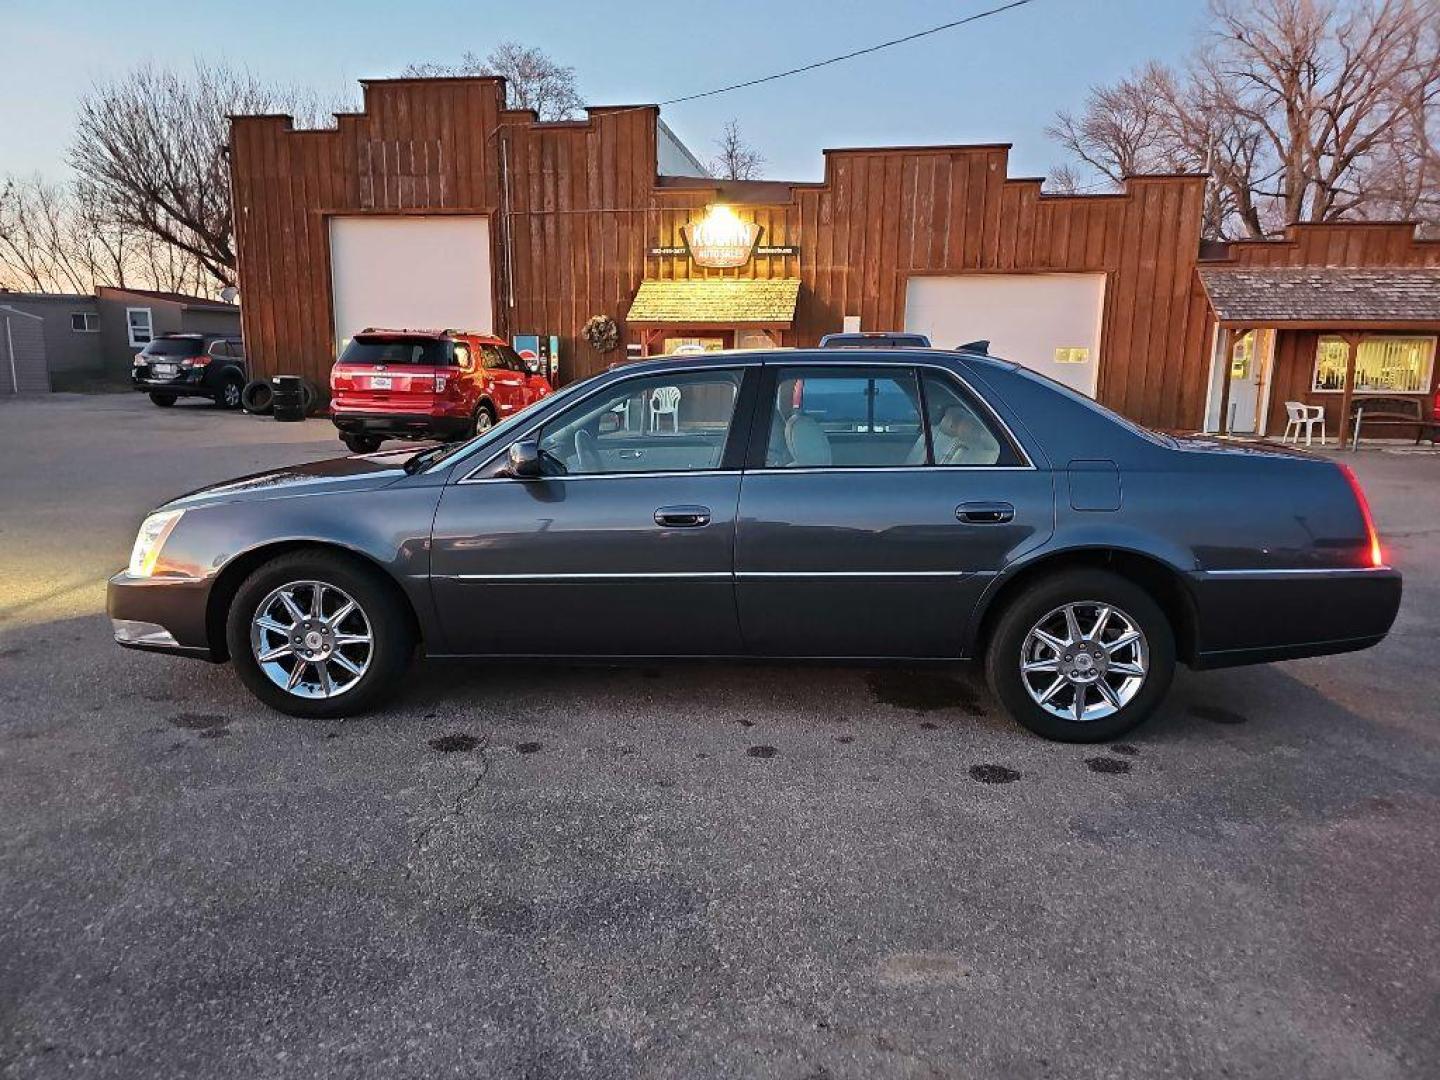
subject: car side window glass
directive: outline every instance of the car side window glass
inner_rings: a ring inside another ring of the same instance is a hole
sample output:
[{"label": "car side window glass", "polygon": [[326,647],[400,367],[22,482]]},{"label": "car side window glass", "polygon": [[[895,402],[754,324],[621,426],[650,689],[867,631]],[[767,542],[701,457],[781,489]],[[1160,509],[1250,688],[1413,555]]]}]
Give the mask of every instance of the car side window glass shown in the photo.
[{"label": "car side window glass", "polygon": [[820,468],[891,467],[926,463],[926,443],[920,415],[920,396],[915,372],[907,367],[868,367],[784,367],[778,371],[765,459],[767,468]]},{"label": "car side window glass", "polygon": [[484,367],[491,369],[506,369],[510,366],[507,362],[503,352],[495,346],[482,344],[478,346],[480,358]]},{"label": "car side window glass", "polygon": [[455,366],[465,369],[469,366],[471,359],[470,347],[466,344],[461,342],[456,342],[453,347],[453,354]]},{"label": "car side window glass", "polygon": [[987,466],[1020,464],[1020,459],[1008,439],[956,381],[936,372],[927,371],[923,374],[927,417],[934,464],[941,466]]},{"label": "car side window glass", "polygon": [[563,467],[565,475],[587,475],[707,470],[720,468],[743,375],[741,371],[707,371],[666,374],[626,380],[590,397],[558,415],[541,429],[539,439],[541,452]]}]

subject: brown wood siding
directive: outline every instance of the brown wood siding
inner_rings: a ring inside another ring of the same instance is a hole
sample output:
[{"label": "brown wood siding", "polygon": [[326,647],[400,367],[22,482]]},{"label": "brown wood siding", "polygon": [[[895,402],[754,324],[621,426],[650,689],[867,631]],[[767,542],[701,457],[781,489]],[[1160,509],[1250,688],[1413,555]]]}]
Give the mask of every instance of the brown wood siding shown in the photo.
[{"label": "brown wood siding", "polygon": [[[655,177],[655,108],[592,108],[584,122],[538,123],[529,112],[505,110],[499,79],[382,80],[365,84],[365,111],[340,117],[335,131],[296,132],[286,117],[237,117],[232,128],[232,158],[244,330],[255,373],[299,372],[324,388],[333,357],[328,230],[332,214],[489,214],[496,333],[559,334],[563,381],[592,374],[624,354],[596,355],[578,335],[591,315],[608,314],[621,323],[643,278],[799,277],[802,285],[791,342],[803,347],[840,328],[845,315],[861,315],[865,329],[902,329],[908,280],[915,275],[1098,271],[1107,277],[1099,363],[1101,401],[1141,421],[1173,428],[1201,424],[1209,362],[1210,312],[1196,274],[1203,181],[1195,176],[1133,178],[1119,195],[1045,196],[1038,180],[1007,178],[1008,148],[1003,145],[827,150],[823,183],[790,185],[788,201],[732,201],[736,212],[762,225],[764,245],[799,245],[799,256],[758,256],[742,269],[704,269],[682,256],[650,256],[651,247],[681,245],[680,226],[718,197],[709,186],[662,186]],[[1440,245],[1416,245],[1405,226],[1308,226],[1286,241],[1231,246],[1232,262],[1273,265],[1344,260],[1347,266],[1440,261]],[[509,217],[503,214],[502,146],[508,163]]]}]

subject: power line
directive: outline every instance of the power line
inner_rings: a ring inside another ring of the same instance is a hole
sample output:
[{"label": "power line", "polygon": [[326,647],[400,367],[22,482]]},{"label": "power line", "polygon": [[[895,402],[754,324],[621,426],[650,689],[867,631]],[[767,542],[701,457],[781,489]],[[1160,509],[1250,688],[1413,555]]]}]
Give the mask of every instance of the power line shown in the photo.
[{"label": "power line", "polygon": [[848,53],[769,75],[710,90],[659,102],[663,106],[688,102],[770,82],[876,52],[971,23],[1027,5],[1034,0],[1012,0],[1012,2],[917,32]]}]

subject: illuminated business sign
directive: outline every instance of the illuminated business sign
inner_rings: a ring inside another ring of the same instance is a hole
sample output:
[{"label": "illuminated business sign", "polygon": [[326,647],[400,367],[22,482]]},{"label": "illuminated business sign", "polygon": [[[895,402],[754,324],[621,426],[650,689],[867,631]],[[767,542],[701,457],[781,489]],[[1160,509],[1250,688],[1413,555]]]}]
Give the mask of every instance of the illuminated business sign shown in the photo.
[{"label": "illuminated business sign", "polygon": [[657,246],[649,249],[650,256],[661,257],[687,255],[698,266],[709,268],[735,268],[743,266],[754,256],[777,256],[798,255],[799,247],[792,245],[759,245],[763,228],[755,222],[742,220],[730,207],[714,205],[708,208],[703,218],[687,223],[680,230],[685,246]]}]

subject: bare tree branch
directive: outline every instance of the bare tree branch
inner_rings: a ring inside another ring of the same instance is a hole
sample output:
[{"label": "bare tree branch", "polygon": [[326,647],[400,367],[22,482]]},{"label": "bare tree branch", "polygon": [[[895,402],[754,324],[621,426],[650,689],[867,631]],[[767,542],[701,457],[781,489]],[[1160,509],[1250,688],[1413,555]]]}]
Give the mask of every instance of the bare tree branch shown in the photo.
[{"label": "bare tree branch", "polygon": [[757,149],[748,143],[741,134],[737,120],[732,118],[725,125],[719,138],[714,141],[719,152],[710,164],[710,172],[719,179],[748,180],[759,179],[766,160]]},{"label": "bare tree branch", "polygon": [[411,64],[402,72],[407,76],[428,78],[473,75],[502,76],[506,79],[507,104],[510,108],[534,110],[542,122],[571,119],[585,107],[577,88],[574,68],[560,64],[538,48],[524,46],[512,41],[500,42],[484,59],[467,50],[458,64],[448,65],[431,63]]}]

